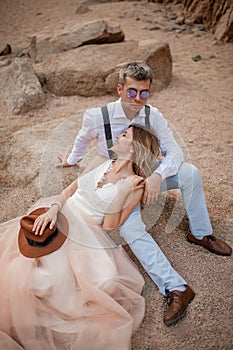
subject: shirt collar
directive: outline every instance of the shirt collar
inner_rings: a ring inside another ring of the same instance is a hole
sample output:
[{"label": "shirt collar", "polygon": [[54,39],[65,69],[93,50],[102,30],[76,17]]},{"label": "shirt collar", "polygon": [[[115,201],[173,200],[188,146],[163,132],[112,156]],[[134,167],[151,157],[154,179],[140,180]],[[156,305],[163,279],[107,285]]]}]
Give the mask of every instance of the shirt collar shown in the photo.
[{"label": "shirt collar", "polygon": [[118,117],[126,118],[123,108],[122,109],[121,99],[119,98],[114,105],[114,111],[113,118],[120,118]]}]

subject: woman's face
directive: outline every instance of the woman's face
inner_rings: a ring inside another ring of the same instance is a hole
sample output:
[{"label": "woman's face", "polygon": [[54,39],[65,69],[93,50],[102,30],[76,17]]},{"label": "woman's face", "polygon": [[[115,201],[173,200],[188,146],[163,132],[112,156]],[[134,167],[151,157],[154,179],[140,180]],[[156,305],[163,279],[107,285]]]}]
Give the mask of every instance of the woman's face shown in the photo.
[{"label": "woman's face", "polygon": [[133,141],[133,127],[129,128],[125,131],[125,132],[120,135],[117,136],[114,144],[111,149],[119,156],[120,154],[121,156],[123,155],[128,158],[129,154],[131,156],[133,152],[132,139]]}]

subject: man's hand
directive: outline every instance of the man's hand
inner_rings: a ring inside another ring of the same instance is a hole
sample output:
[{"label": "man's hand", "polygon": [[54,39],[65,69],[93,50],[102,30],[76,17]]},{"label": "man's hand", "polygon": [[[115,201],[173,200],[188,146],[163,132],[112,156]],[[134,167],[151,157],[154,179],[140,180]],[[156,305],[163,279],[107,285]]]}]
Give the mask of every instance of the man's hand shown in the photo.
[{"label": "man's hand", "polygon": [[148,205],[149,204],[154,202],[157,201],[160,190],[162,180],[161,176],[157,173],[153,173],[152,175],[145,180],[145,189],[143,199],[143,203]]},{"label": "man's hand", "polygon": [[67,163],[67,158],[69,157],[65,157],[65,158],[60,154],[56,157],[58,157],[58,159],[62,162],[60,163],[55,164],[55,167],[58,168],[69,167],[74,166]]}]

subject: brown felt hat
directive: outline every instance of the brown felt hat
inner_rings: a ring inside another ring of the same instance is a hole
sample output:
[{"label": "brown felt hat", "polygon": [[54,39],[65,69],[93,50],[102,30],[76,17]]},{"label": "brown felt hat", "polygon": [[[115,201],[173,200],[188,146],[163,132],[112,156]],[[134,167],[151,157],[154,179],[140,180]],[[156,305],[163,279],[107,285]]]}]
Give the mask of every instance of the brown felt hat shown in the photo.
[{"label": "brown felt hat", "polygon": [[42,256],[47,255],[55,251],[61,247],[65,241],[67,237],[69,228],[68,222],[64,215],[59,212],[57,218],[56,224],[51,230],[49,227],[50,224],[47,225],[42,235],[35,235],[32,231],[34,222],[38,216],[47,212],[49,208],[38,208],[32,212],[28,215],[21,218],[20,223],[20,227],[18,237],[18,244],[20,252],[26,257],[33,258],[37,258]]}]

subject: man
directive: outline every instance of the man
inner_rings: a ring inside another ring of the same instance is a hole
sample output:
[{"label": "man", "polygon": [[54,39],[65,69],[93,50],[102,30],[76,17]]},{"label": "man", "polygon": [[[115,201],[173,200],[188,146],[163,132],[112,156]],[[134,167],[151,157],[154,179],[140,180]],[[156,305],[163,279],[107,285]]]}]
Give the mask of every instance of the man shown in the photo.
[{"label": "man", "polygon": [[[107,105],[109,120],[104,123],[101,108],[92,108],[85,111],[82,126],[76,138],[72,152],[68,158],[64,160],[60,157],[61,162],[56,167],[72,166],[82,159],[90,143],[93,139],[97,140],[98,151],[101,155],[108,156],[108,149],[115,140],[117,135],[123,132],[130,124],[134,123],[142,125],[149,124],[159,140],[163,158],[153,174],[147,178],[143,200],[144,204],[150,204],[157,200],[159,192],[172,189],[180,189],[185,207],[189,220],[191,232],[187,236],[188,241],[202,246],[214,253],[221,255],[231,255],[232,249],[224,242],[212,236],[212,229],[208,214],[200,173],[196,167],[189,163],[184,162],[182,151],[175,140],[166,120],[158,110],[151,106],[145,106],[150,95],[150,89],[153,78],[151,70],[146,64],[138,62],[132,62],[123,66],[119,74],[119,82],[117,86],[117,91],[120,99]],[[167,298],[168,306],[164,314],[163,322],[168,326],[176,322],[183,316],[186,309],[195,296],[194,291],[188,286],[186,282],[173,268],[157,244],[145,230],[145,226],[141,219],[140,209],[138,205],[120,229],[121,235],[126,241],[145,269],[159,289]],[[109,123],[111,132],[109,134]]]}]

